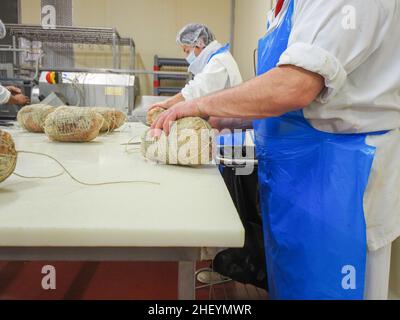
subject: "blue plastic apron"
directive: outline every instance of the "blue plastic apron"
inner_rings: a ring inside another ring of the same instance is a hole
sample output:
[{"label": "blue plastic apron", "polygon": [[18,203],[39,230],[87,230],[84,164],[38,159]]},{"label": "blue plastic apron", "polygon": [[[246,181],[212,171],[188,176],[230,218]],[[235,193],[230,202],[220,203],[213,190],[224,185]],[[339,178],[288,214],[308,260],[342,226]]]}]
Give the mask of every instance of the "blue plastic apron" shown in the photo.
[{"label": "blue plastic apron", "polygon": [[[363,208],[363,200],[376,149],[366,144],[366,135],[345,135],[324,133],[314,129],[299,110],[277,118],[254,121],[257,155],[259,162],[259,177],[263,218],[270,296],[275,299],[363,299],[364,293],[367,246],[366,241],[366,227]],[[276,67],[281,55],[287,48],[292,26],[292,17],[295,4],[295,0],[291,1],[283,21],[278,28],[270,32],[259,41],[258,74],[262,74]]]},{"label": "blue plastic apron", "polygon": [[226,45],[222,47],[211,55],[208,60],[207,63],[209,63],[212,58],[217,55],[220,54],[227,52],[230,50],[230,45],[229,43],[227,44]]}]

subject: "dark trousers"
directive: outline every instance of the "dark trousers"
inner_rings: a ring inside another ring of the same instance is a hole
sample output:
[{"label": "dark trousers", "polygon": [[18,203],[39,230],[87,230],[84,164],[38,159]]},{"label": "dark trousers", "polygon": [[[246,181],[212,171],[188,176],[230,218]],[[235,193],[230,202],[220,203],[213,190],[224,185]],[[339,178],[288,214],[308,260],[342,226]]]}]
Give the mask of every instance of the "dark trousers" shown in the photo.
[{"label": "dark trousers", "polygon": [[226,250],[218,254],[215,259],[213,266],[215,271],[236,281],[246,284],[251,284],[263,289],[267,289],[267,280],[265,256],[261,211],[259,204],[258,179],[257,168],[252,175],[246,176],[235,175],[236,169],[225,167],[222,170],[222,175],[238,212],[245,229],[245,243],[244,248]]}]

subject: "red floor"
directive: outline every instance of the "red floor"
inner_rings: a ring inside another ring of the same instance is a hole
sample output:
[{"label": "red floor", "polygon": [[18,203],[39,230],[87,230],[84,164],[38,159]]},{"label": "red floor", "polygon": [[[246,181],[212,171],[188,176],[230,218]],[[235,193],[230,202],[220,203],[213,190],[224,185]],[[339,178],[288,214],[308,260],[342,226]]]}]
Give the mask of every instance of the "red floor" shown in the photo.
[{"label": "red floor", "polygon": [[[35,262],[24,263],[20,262],[0,262],[0,299],[37,299],[41,300],[52,299],[89,299],[100,300],[107,299],[130,300],[173,300],[177,298],[177,263],[93,263],[59,262],[55,263]],[[234,300],[239,299],[268,299],[265,291],[257,289],[252,286],[232,282],[227,284],[197,290],[197,300],[220,299]],[[56,290],[47,291],[42,289],[41,282],[44,275],[40,272],[45,264],[53,265],[56,269]],[[204,263],[198,267],[205,267]]]}]

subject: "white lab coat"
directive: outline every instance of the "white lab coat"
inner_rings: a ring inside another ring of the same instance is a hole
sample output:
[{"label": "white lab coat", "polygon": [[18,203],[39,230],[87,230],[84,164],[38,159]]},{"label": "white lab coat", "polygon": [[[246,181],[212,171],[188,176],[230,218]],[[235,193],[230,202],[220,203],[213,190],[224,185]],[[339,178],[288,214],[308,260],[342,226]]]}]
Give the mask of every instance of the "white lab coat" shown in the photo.
[{"label": "white lab coat", "polygon": [[1,104],[5,104],[9,101],[11,94],[6,88],[0,85],[0,106]]},{"label": "white lab coat", "polygon": [[[377,250],[391,243],[400,236],[400,172],[399,167],[400,147],[400,48],[398,40],[400,27],[400,6],[397,0],[337,0],[333,1],[319,0],[295,0],[295,10],[292,21],[293,27],[287,50],[282,54],[278,65],[294,65],[319,74],[325,78],[325,89],[317,100],[304,110],[304,115],[316,129],[327,132],[338,133],[365,133],[390,130],[386,135],[368,136],[366,143],[376,148],[376,153],[364,200],[364,208],[367,227],[368,246],[371,251]],[[271,23],[270,31],[282,21],[288,5],[287,0],[284,9]]]},{"label": "white lab coat", "polygon": [[243,81],[237,64],[230,52],[224,52],[213,56],[209,62],[207,63],[208,58],[222,46],[216,41],[214,41],[202,51],[198,58],[200,60],[204,60],[204,64],[205,66],[202,71],[195,75],[194,79],[189,82],[183,89],[181,92],[186,101],[192,100],[203,96],[241,84]]}]

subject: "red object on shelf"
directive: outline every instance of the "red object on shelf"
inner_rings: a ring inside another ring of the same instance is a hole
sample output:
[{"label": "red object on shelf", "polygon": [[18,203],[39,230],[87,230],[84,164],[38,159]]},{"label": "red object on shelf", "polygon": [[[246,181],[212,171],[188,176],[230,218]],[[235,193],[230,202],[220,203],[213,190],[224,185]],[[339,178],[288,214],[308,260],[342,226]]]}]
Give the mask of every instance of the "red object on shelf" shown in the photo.
[{"label": "red object on shelf", "polygon": [[160,67],[156,66],[154,66],[153,70],[154,68],[154,71],[160,71]]},{"label": "red object on shelf", "polygon": [[159,88],[160,86],[160,82],[157,80],[156,79],[153,83],[154,88]]}]

